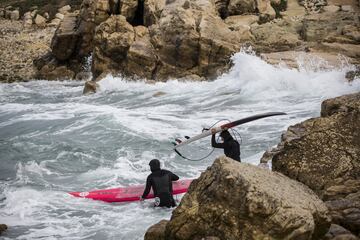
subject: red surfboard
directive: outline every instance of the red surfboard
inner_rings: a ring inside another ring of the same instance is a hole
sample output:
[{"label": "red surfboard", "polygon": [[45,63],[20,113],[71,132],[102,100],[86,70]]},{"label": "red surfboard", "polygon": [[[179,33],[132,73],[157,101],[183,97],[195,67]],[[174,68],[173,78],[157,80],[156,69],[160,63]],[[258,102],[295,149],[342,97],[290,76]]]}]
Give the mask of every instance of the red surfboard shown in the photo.
[{"label": "red surfboard", "polygon": [[[142,195],[146,185],[137,185],[135,186],[123,187],[119,188],[100,190],[95,190],[88,192],[70,192],[70,194],[76,197],[87,198],[95,200],[99,200],[107,202],[124,202],[139,201],[140,199],[139,197]],[[193,179],[183,179],[185,180],[180,180],[173,182],[173,195],[179,194],[187,192],[189,186]],[[154,198],[153,190],[151,190],[146,199]]]}]

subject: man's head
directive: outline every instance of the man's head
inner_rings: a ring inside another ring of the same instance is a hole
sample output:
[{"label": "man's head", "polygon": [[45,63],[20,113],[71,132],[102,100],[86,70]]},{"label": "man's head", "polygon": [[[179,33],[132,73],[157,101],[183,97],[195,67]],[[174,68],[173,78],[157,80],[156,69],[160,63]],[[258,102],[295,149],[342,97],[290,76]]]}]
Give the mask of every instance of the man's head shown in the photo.
[{"label": "man's head", "polygon": [[228,130],[225,130],[220,133],[220,137],[222,137],[224,141],[228,141],[232,139],[233,139],[231,135]]},{"label": "man's head", "polygon": [[159,170],[160,170],[160,161],[157,159],[152,159],[149,163],[151,171],[152,172]]}]

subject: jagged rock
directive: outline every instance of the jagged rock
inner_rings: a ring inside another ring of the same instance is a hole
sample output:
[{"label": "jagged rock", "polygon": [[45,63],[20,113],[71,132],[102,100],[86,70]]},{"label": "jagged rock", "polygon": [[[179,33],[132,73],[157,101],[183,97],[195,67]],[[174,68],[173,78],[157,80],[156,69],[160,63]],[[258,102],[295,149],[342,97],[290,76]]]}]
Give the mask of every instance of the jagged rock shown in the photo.
[{"label": "jagged rock", "polygon": [[99,87],[99,85],[94,81],[86,81],[85,84],[85,86],[83,90],[83,94],[97,93],[96,92],[96,91]]},{"label": "jagged rock", "polygon": [[26,27],[30,27],[33,23],[32,17],[31,16],[31,12],[27,12],[24,14],[23,25]]},{"label": "jagged rock", "polygon": [[133,27],[127,22],[125,17],[120,15],[114,15],[98,26],[96,33],[94,41],[95,45],[93,59],[93,72],[95,78],[104,72],[113,72],[111,73],[123,72],[126,62],[128,51],[135,39],[135,32]]},{"label": "jagged rock", "polygon": [[[202,239],[208,237],[221,239],[318,239],[326,233],[330,226],[330,218],[325,204],[307,187],[300,183],[290,179],[281,174],[272,172],[249,164],[237,162],[225,157],[221,157],[214,162],[212,166],[202,173],[199,179],[193,181],[178,207],[173,211],[170,221],[166,224],[165,239]],[[157,239],[156,235],[146,240]]]},{"label": "jagged rock", "polygon": [[[299,68],[298,62],[300,58],[304,64],[310,63],[316,61],[319,63],[317,67],[322,70],[330,70],[336,68],[341,68],[343,65],[343,60],[339,57],[337,53],[328,52],[310,51],[306,52],[302,51],[286,51],[278,52],[264,53],[260,54],[261,58],[270,64],[275,65],[285,65],[292,68]],[[352,64],[356,64],[356,59],[350,59],[349,57],[348,61]],[[350,72],[348,77],[352,77],[350,75],[353,72]]]},{"label": "jagged rock", "polygon": [[257,0],[257,9],[260,14],[260,22],[263,23],[271,21],[271,20],[275,19],[276,15],[276,13],[272,6],[271,7],[271,2],[268,0]]},{"label": "jagged rock", "polygon": [[15,11],[11,11],[10,14],[10,20],[16,21],[19,20],[20,16],[20,14],[18,10],[13,10]]},{"label": "jagged rock", "polygon": [[78,74],[77,72],[75,79],[78,80],[85,81],[83,80],[87,81],[91,80],[92,76],[91,72],[79,72]]},{"label": "jagged rock", "polygon": [[346,77],[349,81],[350,82],[354,81],[356,78],[360,78],[360,66],[356,66],[358,67],[354,70],[352,70],[346,73]]},{"label": "jagged rock", "polygon": [[71,6],[69,5],[65,5],[67,6],[64,6],[58,9],[58,12],[65,15],[66,14],[71,11]]},{"label": "jagged rock", "polygon": [[334,43],[321,42],[318,46],[318,49],[321,49],[321,51],[325,51],[340,54],[342,54],[350,58],[352,58],[355,64],[360,64],[360,44],[352,44],[338,43],[334,42]]},{"label": "jagged rock", "polygon": [[94,4],[96,8],[95,9],[95,13],[94,20],[96,25],[98,25],[108,19],[110,15],[110,4],[108,0],[95,0],[92,2],[90,2],[90,4]]},{"label": "jagged rock", "polygon": [[145,27],[146,26],[150,26],[153,24],[157,23],[161,16],[161,13],[165,6],[166,2],[166,0],[145,0],[144,3],[144,14],[143,19]]},{"label": "jagged rock", "polygon": [[330,214],[332,218],[332,222],[340,225],[350,230],[357,235],[360,233],[360,200],[359,198],[357,202],[352,199],[339,199],[337,200],[327,201],[325,202],[330,212]]},{"label": "jagged rock", "polygon": [[31,17],[34,18],[35,18],[38,11],[39,10],[35,9],[31,12]]},{"label": "jagged rock", "polygon": [[63,20],[64,18],[64,14],[58,13],[55,15],[55,19],[56,18],[60,20]]},{"label": "jagged rock", "polygon": [[74,71],[65,66],[59,66],[50,64],[43,67],[42,67],[38,73],[38,78],[42,79],[51,80],[69,80],[74,79],[75,75]]},{"label": "jagged rock", "polygon": [[161,221],[154,225],[149,228],[145,234],[144,239],[145,240],[157,239],[158,240],[166,240],[165,235],[165,230],[166,226],[169,221],[167,220],[161,220]]},{"label": "jagged rock", "polygon": [[246,13],[255,13],[257,5],[257,1],[255,0],[230,0],[228,4],[228,14],[229,16],[234,15],[240,15]]},{"label": "jagged rock", "polygon": [[[213,14],[202,16],[202,17],[198,26],[199,32],[199,49],[195,46],[189,45],[193,48],[198,51],[198,57],[193,60],[197,62],[194,66],[198,65],[198,71],[191,73],[210,78],[214,78],[219,75],[230,67],[229,59],[234,53],[239,51],[241,47],[239,42],[248,40],[248,36],[244,35],[240,32],[232,31],[228,28],[226,24]],[[185,56],[183,56],[183,61],[185,61]],[[189,76],[189,73],[185,74]]]},{"label": "jagged rock", "polygon": [[79,49],[78,53],[79,57],[87,56],[92,53],[93,49],[93,42],[95,34],[95,30],[96,26],[97,26],[108,18],[110,14],[110,2],[106,0],[83,0],[81,7],[80,14],[80,21],[78,30],[79,36]]},{"label": "jagged rock", "polygon": [[56,27],[60,25],[61,21],[60,19],[56,18],[54,18],[49,24],[49,26],[53,26]]},{"label": "jagged rock", "polygon": [[250,38],[250,25],[251,25],[258,22],[259,21],[259,17],[255,15],[239,15],[235,16],[230,16],[225,19],[225,23],[228,25],[230,30],[235,31],[239,31],[243,34],[249,33],[249,40]]},{"label": "jagged rock", "polygon": [[4,224],[0,224],[0,234],[1,236],[2,232],[6,231],[8,227],[6,227],[8,226]]},{"label": "jagged rock", "polygon": [[304,18],[304,22],[303,26],[302,33],[303,38],[307,41],[314,42],[323,42],[332,43],[336,42],[344,44],[358,44],[359,42],[351,36],[343,34],[343,28],[345,27],[354,26],[355,30],[359,31],[357,25],[357,14],[350,15],[343,12],[339,12],[333,13],[329,12],[325,12],[320,14],[315,14],[309,15]]},{"label": "jagged rock", "polygon": [[78,39],[77,24],[77,19],[78,15],[73,13],[66,15],[60,25],[56,31],[51,44],[51,47],[53,55],[59,60],[68,60],[74,53]]},{"label": "jagged rock", "polygon": [[[345,108],[347,112],[342,112],[326,117],[311,119],[297,125],[289,127],[287,134],[282,137],[284,147],[282,151],[273,157],[273,170],[279,171],[292,178],[304,183],[317,192],[322,197],[327,188],[331,187],[332,183],[336,183],[336,179],[341,178],[345,180],[356,179],[358,175],[360,166],[360,142],[355,140],[360,138],[359,124],[360,118],[360,112],[358,102],[360,93],[340,98],[340,100],[334,100],[334,104],[324,103],[322,108],[324,117],[329,112],[335,112]],[[336,103],[342,99],[348,99],[339,107]]]},{"label": "jagged rock", "polygon": [[121,0],[120,3],[120,14],[126,17],[126,18],[128,22],[132,22],[135,16],[135,13],[137,9],[138,5],[138,0]]},{"label": "jagged rock", "polygon": [[134,27],[135,33],[135,41],[130,47],[127,54],[127,62],[126,66],[127,70],[126,70],[129,75],[133,75],[142,78],[148,79],[152,79],[153,77],[152,75],[155,69],[157,60],[154,49],[151,43],[148,29],[142,26]]},{"label": "jagged rock", "polygon": [[345,95],[343,96],[326,100],[321,104],[321,117],[329,117],[335,114],[340,113],[348,113],[353,112],[360,111],[360,94],[358,93],[356,94]]},{"label": "jagged rock", "polygon": [[34,22],[37,26],[42,27],[44,27],[46,24],[46,18],[43,17],[39,14],[37,14],[34,20]]},{"label": "jagged rock", "polygon": [[110,10],[111,13],[114,14],[119,14],[120,12],[120,0],[109,0]]},{"label": "jagged rock", "polygon": [[349,231],[346,229],[336,224],[331,224],[331,226],[328,232],[322,240],[357,240],[360,238],[358,238]]},{"label": "jagged rock", "polygon": [[261,52],[285,51],[297,49],[301,47],[302,43],[299,36],[297,32],[302,26],[301,22],[292,21],[290,20],[282,19],[275,23],[269,23],[263,24],[256,26],[251,26],[251,32],[254,37],[255,44],[254,48]]},{"label": "jagged rock", "polygon": [[360,227],[360,133],[360,93],[356,93],[324,101],[322,105],[321,117],[308,120],[302,123],[289,127],[287,132],[282,137],[282,141],[272,159],[273,170],[281,172],[288,176],[305,184],[315,191],[327,204],[331,210],[331,214],[334,222],[343,226],[351,230],[357,234]]}]

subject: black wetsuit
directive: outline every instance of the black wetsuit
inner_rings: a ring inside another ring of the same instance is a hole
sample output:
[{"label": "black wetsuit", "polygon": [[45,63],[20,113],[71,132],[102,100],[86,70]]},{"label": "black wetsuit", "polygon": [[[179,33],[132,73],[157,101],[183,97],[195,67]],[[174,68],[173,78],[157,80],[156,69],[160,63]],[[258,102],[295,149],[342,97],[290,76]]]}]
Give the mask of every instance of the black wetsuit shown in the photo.
[{"label": "black wetsuit", "polygon": [[160,199],[160,206],[172,207],[176,206],[175,202],[172,195],[173,190],[172,187],[172,181],[176,181],[180,178],[179,177],[173,173],[167,170],[161,170],[160,168],[154,170],[154,172],[152,168],[152,172],[147,178],[146,185],[142,198],[144,198],[149,194],[151,187],[152,187],[155,197],[159,197]]},{"label": "black wetsuit", "polygon": [[220,148],[224,149],[224,154],[228,157],[240,162],[241,162],[240,157],[240,146],[238,142],[228,133],[229,134],[223,134],[224,142],[222,143],[217,143],[215,139],[215,134],[212,135],[211,143],[213,148]]}]

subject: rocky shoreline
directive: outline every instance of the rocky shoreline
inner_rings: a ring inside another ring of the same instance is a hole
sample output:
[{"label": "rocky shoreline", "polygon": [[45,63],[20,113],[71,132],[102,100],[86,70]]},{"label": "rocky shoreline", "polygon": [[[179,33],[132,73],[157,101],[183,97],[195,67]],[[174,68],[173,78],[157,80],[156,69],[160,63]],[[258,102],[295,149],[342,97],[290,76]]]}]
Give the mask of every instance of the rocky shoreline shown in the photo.
[{"label": "rocky shoreline", "polygon": [[[3,29],[0,37],[4,40],[0,49],[4,57],[1,64],[3,71],[9,69],[8,73],[3,74],[0,81],[5,82],[20,81],[32,79],[86,79],[91,76],[84,70],[88,64],[87,59],[91,55],[91,70],[94,81],[100,80],[107,74],[126,76],[130,79],[142,79],[162,81],[172,78],[178,78],[190,80],[205,80],[214,78],[231,67],[230,57],[242,48],[251,46],[254,51],[271,64],[284,63],[291,67],[297,67],[298,57],[310,58],[322,58],[326,63],[323,68],[340,67],[346,64],[360,65],[360,33],[358,24],[359,12],[359,2],[354,0],[308,0],[299,2],[295,0],[279,1],[263,1],[255,0],[248,2],[243,0],[219,1],[182,0],[169,2],[146,0],[142,1],[126,0],[83,0],[79,10],[72,10],[71,6],[62,6],[51,20],[45,13],[41,14],[36,9],[19,16],[18,10],[0,9],[0,23]],[[17,40],[19,34],[27,35],[35,45],[43,45],[35,51],[29,50],[26,41]],[[11,18],[13,29],[8,31],[9,20],[1,20],[1,16]],[[19,62],[9,60],[11,56],[15,58],[26,59]],[[19,45],[22,52],[10,52]],[[23,53],[33,56],[31,58],[20,55]],[[35,67],[30,67],[32,59]],[[57,31],[52,29],[57,26]],[[15,21],[20,18],[20,22]]]},{"label": "rocky shoreline", "polygon": [[244,163],[239,163],[225,157],[220,157],[196,180],[192,184],[180,204],[173,212],[170,220],[163,220],[149,228],[145,235],[145,239],[206,239],[210,240],[231,239],[297,239],[352,240],[359,239],[360,233],[360,174],[360,93],[357,93],[323,101],[321,117],[308,120],[289,128],[282,138],[282,142],[271,152],[264,155],[267,161],[271,155],[273,167],[272,171]]}]

